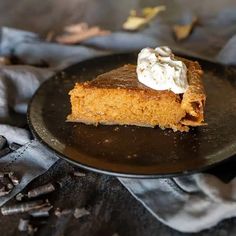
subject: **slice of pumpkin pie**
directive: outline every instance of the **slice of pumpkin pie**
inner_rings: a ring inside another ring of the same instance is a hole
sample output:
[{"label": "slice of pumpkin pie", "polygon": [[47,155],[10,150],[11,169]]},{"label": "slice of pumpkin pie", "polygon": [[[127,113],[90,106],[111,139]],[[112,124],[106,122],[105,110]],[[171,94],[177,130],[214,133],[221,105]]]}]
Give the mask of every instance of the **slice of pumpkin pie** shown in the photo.
[{"label": "slice of pumpkin pie", "polygon": [[100,75],[93,80],[81,83],[76,83],[75,87],[69,92],[72,112],[67,118],[70,122],[81,122],[87,124],[98,124],[111,125],[115,124],[122,125],[132,125],[150,127],[158,126],[162,128],[171,128],[175,131],[188,131],[190,126],[199,126],[204,124],[204,106],[206,98],[201,78],[203,72],[198,62],[197,62],[174,56],[168,47],[161,47],[155,49],[145,48],[139,53],[137,65],[125,65],[121,67]]}]

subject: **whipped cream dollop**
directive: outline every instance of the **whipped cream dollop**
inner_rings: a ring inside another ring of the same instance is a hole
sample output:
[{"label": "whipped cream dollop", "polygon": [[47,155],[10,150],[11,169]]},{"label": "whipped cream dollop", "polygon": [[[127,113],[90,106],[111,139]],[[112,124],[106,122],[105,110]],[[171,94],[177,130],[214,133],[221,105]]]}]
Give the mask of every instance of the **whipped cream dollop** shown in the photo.
[{"label": "whipped cream dollop", "polygon": [[181,61],[177,60],[169,47],[165,46],[161,47],[154,48],[146,48],[142,49],[138,55],[137,68],[137,72],[138,80],[143,84],[153,89],[158,90],[171,90],[176,94],[180,94],[185,92],[188,86],[187,73],[187,68],[185,64]]}]

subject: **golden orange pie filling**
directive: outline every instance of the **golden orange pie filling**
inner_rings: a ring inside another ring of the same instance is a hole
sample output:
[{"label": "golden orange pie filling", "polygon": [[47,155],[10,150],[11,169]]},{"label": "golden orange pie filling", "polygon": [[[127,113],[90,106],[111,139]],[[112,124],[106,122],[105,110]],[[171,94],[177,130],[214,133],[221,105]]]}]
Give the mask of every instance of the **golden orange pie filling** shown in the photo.
[{"label": "golden orange pie filling", "polygon": [[100,75],[93,80],[81,83],[76,83],[75,87],[69,92],[71,105],[71,113],[67,118],[68,121],[75,122],[81,122],[87,124],[92,124],[96,125],[100,124],[109,125],[115,124],[122,125],[132,125],[150,127],[158,126],[162,128],[171,128],[175,131],[188,131],[190,126],[200,126],[204,124],[204,107],[206,98],[201,77],[203,73],[198,62],[191,61],[183,58],[177,58],[183,61],[187,68],[187,77],[189,86],[184,94],[177,94],[168,90],[155,90],[148,87],[138,81],[136,71],[136,66],[129,64]]}]

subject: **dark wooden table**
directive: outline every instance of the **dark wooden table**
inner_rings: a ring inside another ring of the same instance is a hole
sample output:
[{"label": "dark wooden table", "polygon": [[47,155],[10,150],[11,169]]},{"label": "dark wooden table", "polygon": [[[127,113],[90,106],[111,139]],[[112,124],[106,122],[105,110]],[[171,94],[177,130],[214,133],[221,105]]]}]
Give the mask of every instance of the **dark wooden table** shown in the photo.
[{"label": "dark wooden table", "polygon": [[[112,236],[116,233],[120,236],[133,236],[170,235],[174,236],[189,235],[197,235],[195,234],[184,234],[176,231],[164,225],[157,220],[136,200],[130,194],[115,177],[113,177],[82,171],[87,174],[83,177],[76,177],[71,173],[79,169],[64,161],[60,160],[45,174],[34,181],[23,191],[27,193],[27,189],[31,189],[44,183],[60,181],[61,185],[56,191],[39,198],[42,199],[48,198],[53,207],[50,212],[50,216],[45,218],[38,218],[33,224],[39,228],[35,235],[50,235],[57,236],[61,235],[70,236],[82,235],[85,236]],[[22,215],[4,216],[0,215],[0,235],[6,236],[15,235],[27,235],[18,231],[18,223]],[[200,236],[210,235],[219,236],[236,235],[236,217],[222,222],[215,227],[197,234]],[[67,215],[63,219],[55,216],[54,212],[57,207],[61,209],[72,209],[85,207],[91,214],[78,219]],[[11,200],[8,204],[13,204],[15,200]]]}]

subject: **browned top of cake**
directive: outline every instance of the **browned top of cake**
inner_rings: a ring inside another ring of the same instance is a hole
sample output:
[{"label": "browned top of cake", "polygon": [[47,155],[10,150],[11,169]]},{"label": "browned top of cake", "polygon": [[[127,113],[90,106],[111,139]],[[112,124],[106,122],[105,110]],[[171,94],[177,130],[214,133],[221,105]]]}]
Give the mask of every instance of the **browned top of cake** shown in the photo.
[{"label": "browned top of cake", "polygon": [[[136,69],[136,65],[127,64],[122,67],[115,69],[100,75],[95,79],[85,82],[81,84],[81,83],[76,84],[75,89],[77,85],[78,86],[82,86],[85,88],[93,88],[116,89],[121,89],[123,88],[127,90],[136,90],[140,91],[140,90],[144,91],[146,95],[151,93],[151,94],[155,93],[155,96],[159,97],[160,96],[172,96],[174,95],[179,98],[182,95],[176,94],[171,91],[165,90],[155,90],[144,85],[144,84],[140,83],[137,77]],[[182,60],[185,64],[188,69],[187,75],[189,84],[189,89],[185,92],[192,95],[201,94],[205,97],[203,86],[200,78],[202,71],[200,66],[198,62],[191,61],[186,59],[177,57],[178,60]]]},{"label": "browned top of cake", "polygon": [[[138,81],[137,76],[136,69],[136,65],[127,64],[122,67],[118,68],[102,74],[96,77],[98,78],[95,79],[84,83],[84,87],[88,87],[107,88],[120,88],[137,89],[148,90],[152,90],[154,89],[148,87]],[[199,63],[182,58],[176,57],[179,60],[183,61],[188,69],[191,73],[194,71],[198,71],[202,72]],[[163,92],[161,91],[155,90],[155,92]]]},{"label": "browned top of cake", "polygon": [[108,72],[98,76],[96,79],[91,81],[84,84],[85,87],[89,87],[108,88],[118,88],[139,89],[144,89],[149,90],[151,89],[147,87],[138,81],[136,73],[136,67],[137,66],[128,64],[124,66]]}]

